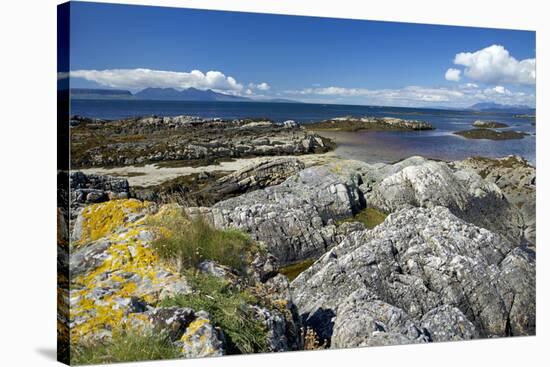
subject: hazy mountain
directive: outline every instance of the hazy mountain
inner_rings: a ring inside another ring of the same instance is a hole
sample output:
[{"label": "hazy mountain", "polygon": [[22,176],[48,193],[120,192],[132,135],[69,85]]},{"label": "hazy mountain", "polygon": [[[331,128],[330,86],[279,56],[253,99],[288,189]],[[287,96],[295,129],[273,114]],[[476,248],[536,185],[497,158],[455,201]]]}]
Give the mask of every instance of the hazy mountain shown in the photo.
[{"label": "hazy mountain", "polygon": [[469,107],[470,110],[480,111],[487,112],[497,112],[518,113],[534,113],[535,109],[529,106],[525,105],[505,105],[493,102],[480,102],[482,103],[477,103]]},{"label": "hazy mountain", "polygon": [[128,99],[151,100],[178,101],[198,101],[251,102],[290,103],[301,103],[293,100],[279,98],[271,99],[255,99],[216,92],[210,89],[206,90],[201,90],[194,88],[190,88],[179,90],[172,88],[146,88],[133,94],[129,90],[109,89],[75,88],[71,88],[71,98],[76,99]]},{"label": "hazy mountain", "polygon": [[173,88],[147,88],[134,94],[135,97],[139,99],[150,100],[168,100],[191,101],[251,101],[251,98],[236,96],[215,92],[211,89],[205,90],[201,90],[194,88],[189,88],[179,91]]},{"label": "hazy mountain", "polygon": [[79,88],[70,88],[70,94],[71,98],[76,99],[130,99],[134,97],[131,92],[126,90],[112,89],[101,89]]}]

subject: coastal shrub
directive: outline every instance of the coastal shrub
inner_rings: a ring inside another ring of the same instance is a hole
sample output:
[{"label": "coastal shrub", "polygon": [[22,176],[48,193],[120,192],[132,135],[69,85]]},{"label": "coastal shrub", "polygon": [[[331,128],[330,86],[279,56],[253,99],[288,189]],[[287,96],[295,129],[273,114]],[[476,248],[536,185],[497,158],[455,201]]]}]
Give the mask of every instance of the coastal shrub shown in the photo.
[{"label": "coastal shrub", "polygon": [[185,295],[179,295],[166,299],[161,302],[162,307],[174,306],[191,308],[195,310],[204,310],[209,313],[214,324],[222,329],[226,340],[227,354],[241,354],[268,351],[265,326],[258,320],[254,318],[253,309],[248,305],[257,304],[258,300],[248,291],[238,289],[224,280],[211,275],[199,273],[193,273],[187,272],[187,277],[193,289],[193,293]]},{"label": "coastal shrub", "polygon": [[163,228],[153,242],[153,248],[163,260],[176,261],[182,270],[195,267],[204,260],[211,260],[239,271],[243,270],[249,258],[258,248],[248,235],[240,231],[232,229],[219,230],[214,228],[202,217],[191,219],[182,215],[162,217],[156,225]]},{"label": "coastal shrub", "polygon": [[372,229],[383,222],[387,216],[387,214],[374,208],[365,208],[352,217],[341,220],[337,223],[339,224],[356,221],[363,223],[368,229]]},{"label": "coastal shrub", "polygon": [[113,337],[110,341],[100,342],[89,344],[84,344],[74,345],[71,356],[71,363],[79,365],[92,364],[99,364],[121,362],[128,362],[146,360],[172,359],[180,357],[180,350],[173,344],[170,341],[165,333],[155,333],[151,332],[141,333],[124,331],[124,332],[113,333]]}]

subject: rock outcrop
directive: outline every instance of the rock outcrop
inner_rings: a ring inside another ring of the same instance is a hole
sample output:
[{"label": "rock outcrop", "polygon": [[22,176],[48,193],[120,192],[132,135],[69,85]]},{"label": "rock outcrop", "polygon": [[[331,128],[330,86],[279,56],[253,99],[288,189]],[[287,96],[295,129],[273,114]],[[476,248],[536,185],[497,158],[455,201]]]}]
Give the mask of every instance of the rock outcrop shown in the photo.
[{"label": "rock outcrop", "polygon": [[508,127],[508,125],[503,123],[492,121],[477,120],[471,125],[477,128],[504,128]]},{"label": "rock outcrop", "polygon": [[348,131],[371,130],[431,130],[435,129],[432,125],[426,122],[415,120],[408,120],[390,117],[360,117],[347,116],[343,117],[339,117],[307,125],[307,128],[311,130],[327,130]]},{"label": "rock outcrop", "polygon": [[523,221],[517,210],[510,204],[497,185],[484,179],[472,170],[453,170],[447,163],[415,159],[401,164],[405,167],[395,173],[388,175],[375,185],[367,195],[368,205],[386,212],[394,212],[407,207],[428,207],[443,206],[449,209],[456,215],[466,221],[499,233],[514,243],[520,243],[523,233]]},{"label": "rock outcrop", "polygon": [[278,185],[250,192],[241,196],[220,202],[209,208],[203,207],[186,209],[188,216],[202,216],[219,228],[231,227],[240,229],[251,234],[254,239],[265,243],[270,253],[274,255],[281,265],[313,257],[317,257],[340,241],[341,237],[334,222],[350,216],[366,206],[359,188],[362,179],[357,175],[343,176],[331,171],[329,168],[321,166],[304,169]]},{"label": "rock outcrop", "polygon": [[523,223],[523,238],[530,244],[534,246],[536,242],[536,169],[523,158],[516,156],[511,156],[499,159],[493,159],[478,157],[474,157],[461,161],[454,162],[453,165],[458,168],[465,169],[470,169],[476,172],[487,181],[496,184],[509,202],[518,210],[522,217]]},{"label": "rock outcrop", "polygon": [[[78,217],[70,253],[70,340],[74,345],[91,344],[100,341],[107,344],[115,332],[130,331],[142,334],[164,332],[182,357],[189,358],[223,355],[228,352],[224,330],[205,310],[162,305],[164,300],[201,294],[194,283],[170,262],[163,261],[153,248],[152,244],[162,220],[182,213],[182,208],[175,205],[157,206],[151,203],[130,200],[113,200],[84,207]],[[265,336],[266,351],[296,350],[301,348],[300,323],[296,307],[291,299],[288,280],[283,276],[274,274],[263,280],[260,273],[255,277],[237,276],[235,270],[219,265],[212,261],[204,261],[194,270],[220,279],[224,284],[233,285],[239,289],[253,289],[254,296],[250,295],[248,303],[240,305],[253,320],[260,322]],[[269,259],[259,260],[250,266],[250,272],[256,272],[256,266],[266,268]]]},{"label": "rock outcrop", "polygon": [[335,147],[329,140],[303,129],[297,124],[277,124],[270,121],[258,120],[236,120],[204,119],[186,116],[154,117],[113,121],[97,124],[88,123],[84,121],[71,129],[71,163],[73,167],[110,166],[119,166],[168,161],[186,161],[190,164],[211,164],[220,160],[245,157],[285,155],[295,155],[326,152]]},{"label": "rock outcrop", "polygon": [[130,197],[130,187],[128,181],[122,178],[100,175],[87,175],[78,171],[71,172],[69,181],[70,191],[71,219],[75,217],[79,209],[88,204],[98,203],[116,199],[126,199]]},{"label": "rock outcrop", "polygon": [[499,140],[503,140],[522,139],[530,134],[524,132],[508,130],[498,131],[486,128],[473,128],[475,129],[454,132],[453,134],[461,136],[468,139],[478,139]]},{"label": "rock outcrop", "polygon": [[476,337],[531,335],[535,334],[535,254],[526,248],[514,246],[497,234],[465,222],[443,207],[404,209],[390,215],[385,222],[372,230],[351,232],[342,243],[330,250],[291,283],[292,295],[302,316],[305,326],[313,328],[320,337],[331,341],[331,347],[343,347],[468,339]]}]

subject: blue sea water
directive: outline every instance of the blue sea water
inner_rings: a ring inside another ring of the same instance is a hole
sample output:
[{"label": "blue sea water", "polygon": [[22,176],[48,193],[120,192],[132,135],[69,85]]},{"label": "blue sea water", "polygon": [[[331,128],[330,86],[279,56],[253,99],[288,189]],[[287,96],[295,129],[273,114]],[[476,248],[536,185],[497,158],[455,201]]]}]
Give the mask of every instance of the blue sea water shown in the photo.
[{"label": "blue sea water", "polygon": [[[71,114],[106,119],[117,119],[126,117],[155,115],[164,116],[187,115],[206,117],[218,117],[226,119],[264,117],[279,122],[291,119],[303,124],[346,115],[361,116],[395,117],[430,122],[436,129],[432,131],[394,132],[386,132],[322,133],[332,138],[339,144],[336,153],[346,158],[357,159],[369,162],[389,162],[415,155],[438,159],[449,160],[462,159],[472,156],[501,157],[513,154],[522,156],[534,164],[536,163],[536,129],[531,119],[519,118],[509,113],[483,113],[468,111],[440,110],[436,109],[319,104],[250,102],[204,102],[170,101],[120,100],[71,100]],[[488,140],[470,140],[451,134],[455,131],[470,129],[473,122],[478,119],[502,122],[510,125],[508,129],[530,133],[524,139],[496,141]]]}]

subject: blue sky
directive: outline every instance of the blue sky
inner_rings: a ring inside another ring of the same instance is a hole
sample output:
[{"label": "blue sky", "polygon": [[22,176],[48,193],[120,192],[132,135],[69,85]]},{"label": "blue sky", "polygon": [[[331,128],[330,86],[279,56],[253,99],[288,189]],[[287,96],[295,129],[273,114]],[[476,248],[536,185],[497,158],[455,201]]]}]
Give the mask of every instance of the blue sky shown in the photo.
[{"label": "blue sky", "polygon": [[135,91],[148,87],[163,87],[211,89],[225,93],[242,95],[257,99],[277,97],[312,102],[412,106],[464,106],[483,101],[535,105],[535,32],[504,30],[290,16],[74,2],[71,7],[71,87],[121,88]]}]

